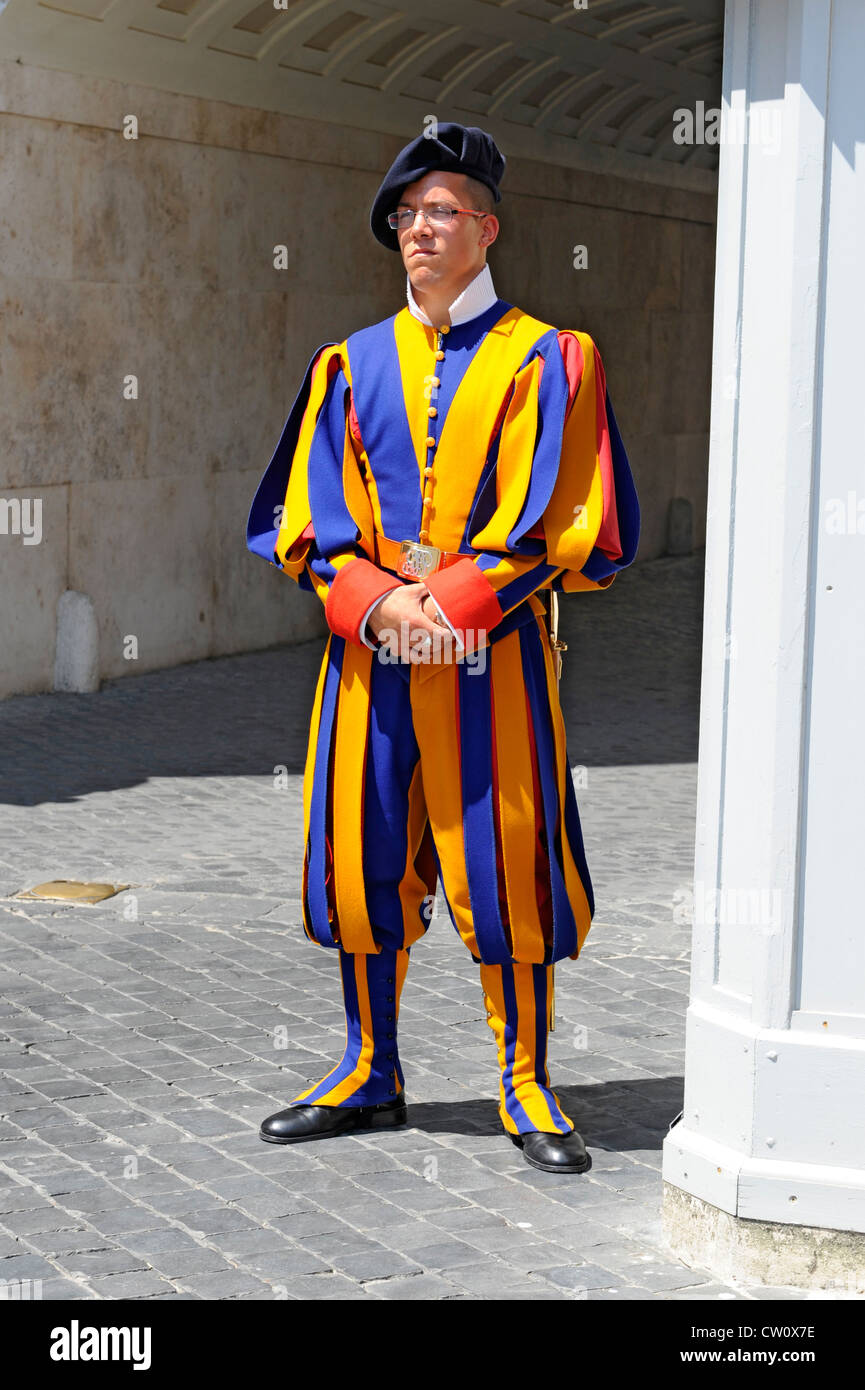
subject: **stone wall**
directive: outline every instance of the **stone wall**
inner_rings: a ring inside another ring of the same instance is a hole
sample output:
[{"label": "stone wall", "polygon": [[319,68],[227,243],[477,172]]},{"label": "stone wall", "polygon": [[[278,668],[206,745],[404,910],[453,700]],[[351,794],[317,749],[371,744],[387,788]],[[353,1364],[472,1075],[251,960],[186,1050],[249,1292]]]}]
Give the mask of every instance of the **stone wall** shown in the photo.
[{"label": "stone wall", "polygon": [[[53,684],[58,601],[67,589],[89,596],[98,634],[98,679],[306,638],[324,631],[321,602],[245,549],[245,522],[251,499],[313,350],[391,312],[405,300],[401,262],[376,244],[367,229],[368,208],[379,178],[401,142],[386,135],[13,63],[0,63],[0,165],[4,172],[0,273],[3,333],[0,337],[0,653],[0,695],[50,690]],[[713,197],[648,182],[511,160],[504,183],[503,232],[490,260],[498,293],[543,318],[593,333],[604,357],[610,392],[634,470],[644,513],[640,559],[664,553],[669,500],[682,495],[694,504],[694,544],[704,543],[715,209]],[[274,269],[273,247],[289,246],[289,269]],[[573,246],[588,248],[588,270],[573,269]],[[130,114],[138,120],[138,139],[124,139],[123,122]],[[126,381],[135,377],[138,397],[127,398]]]}]

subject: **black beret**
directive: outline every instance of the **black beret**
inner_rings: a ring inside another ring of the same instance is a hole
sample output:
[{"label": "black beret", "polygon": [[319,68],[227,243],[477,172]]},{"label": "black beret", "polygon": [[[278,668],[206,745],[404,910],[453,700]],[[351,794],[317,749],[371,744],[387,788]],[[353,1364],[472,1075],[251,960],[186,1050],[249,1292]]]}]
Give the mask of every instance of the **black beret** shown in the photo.
[{"label": "black beret", "polygon": [[506,162],[491,136],[478,127],[468,127],[452,122],[438,123],[435,137],[421,135],[402,149],[387,172],[374,199],[370,220],[372,230],[377,240],[389,249],[399,251],[398,233],[387,225],[387,216],[395,207],[404,188],[429,172],[439,170],[464,174],[483,183],[492,191],[496,202],[502,199],[498,187]]}]

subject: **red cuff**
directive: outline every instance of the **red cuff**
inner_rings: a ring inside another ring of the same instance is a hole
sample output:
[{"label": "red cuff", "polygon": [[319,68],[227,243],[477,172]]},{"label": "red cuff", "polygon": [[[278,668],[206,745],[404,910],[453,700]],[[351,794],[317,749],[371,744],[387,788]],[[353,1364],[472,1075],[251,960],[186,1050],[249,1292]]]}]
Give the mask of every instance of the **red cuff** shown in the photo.
[{"label": "red cuff", "polygon": [[[430,593],[440,604],[464,643],[466,628],[476,633],[492,631],[502,619],[502,610],[494,589],[472,558],[468,556],[454,564],[432,574],[425,582]],[[476,638],[471,645],[478,646]]]},{"label": "red cuff", "polygon": [[329,590],[325,606],[325,616],[330,629],[360,649],[368,650],[360,640],[359,629],[361,620],[373,601],[394,588],[394,576],[362,557],[356,557],[338,570]]}]

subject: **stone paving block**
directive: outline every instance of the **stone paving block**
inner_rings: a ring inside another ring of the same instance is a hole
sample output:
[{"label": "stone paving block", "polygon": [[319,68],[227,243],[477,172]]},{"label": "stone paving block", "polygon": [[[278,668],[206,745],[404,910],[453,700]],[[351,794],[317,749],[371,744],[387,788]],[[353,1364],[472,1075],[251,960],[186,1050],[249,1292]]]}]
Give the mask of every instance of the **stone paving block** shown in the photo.
[{"label": "stone paving block", "polygon": [[575,1264],[544,1268],[543,1277],[556,1285],[572,1290],[614,1288],[618,1288],[624,1281],[609,1270],[597,1265],[589,1263]]},{"label": "stone paving block", "polygon": [[341,1218],[334,1213],[317,1210],[298,1211],[270,1223],[287,1237],[302,1240],[307,1236],[325,1233],[337,1233],[349,1229]]},{"label": "stone paving block", "polygon": [[374,1252],[350,1253],[332,1258],[333,1267],[343,1274],[361,1283],[400,1276],[412,1276],[423,1272],[420,1262],[414,1261],[401,1254],[385,1249],[380,1249]]},{"label": "stone paving block", "polygon": [[226,1205],[217,1197],[212,1196],[199,1187],[190,1186],[179,1191],[153,1194],[146,1198],[146,1206],[150,1214],[154,1216],[154,1224],[162,1224],[162,1218],[174,1218],[185,1220],[190,1213],[209,1209],[220,1210]]},{"label": "stone paving block", "polygon": [[91,1223],[101,1235],[108,1237],[120,1237],[132,1232],[145,1232],[161,1228],[163,1224],[160,1214],[143,1207],[128,1207],[124,1209],[107,1212],[103,1215],[94,1212],[91,1217]]},{"label": "stone paving block", "polygon": [[43,1280],[41,1290],[41,1301],[64,1301],[85,1300],[92,1301],[95,1296],[90,1286],[82,1286],[72,1281],[59,1278],[48,1280]]},{"label": "stone paving block", "polygon": [[154,1271],[144,1269],[126,1273],[122,1273],[92,1277],[88,1281],[90,1286],[102,1299],[113,1299],[143,1298],[155,1293],[176,1293],[176,1287],[173,1283]]},{"label": "stone paving block", "polygon": [[[405,1225],[410,1215],[406,1210],[398,1206],[371,1201],[353,1206],[340,1207],[338,1215],[345,1223],[360,1229],[377,1232],[378,1236],[384,1243],[388,1243],[388,1232],[391,1227]],[[281,1227],[281,1220],[277,1219],[269,1223],[277,1227]]]},{"label": "stone paving block", "polygon": [[313,1275],[333,1272],[334,1267],[331,1261],[325,1260],[299,1247],[292,1248],[286,1242],[286,1247],[281,1250],[261,1251],[244,1255],[242,1262],[245,1270],[254,1272],[270,1282],[284,1282],[300,1275]]},{"label": "stone paving block", "polygon": [[130,1250],[143,1259],[148,1259],[153,1255],[167,1251],[193,1251],[206,1246],[204,1241],[198,1240],[188,1232],[178,1227],[166,1225],[160,1228],[138,1232],[130,1232],[124,1236],[124,1243]]},{"label": "stone paving block", "polygon": [[146,1259],[122,1249],[116,1248],[81,1252],[56,1257],[58,1264],[62,1265],[65,1273],[90,1279],[94,1276],[118,1273],[127,1273],[145,1269],[149,1266]]},{"label": "stone paving block", "polygon": [[[498,1257],[514,1268],[527,1273],[538,1272],[545,1273],[548,1269],[560,1267],[571,1261],[582,1262],[583,1254],[577,1250],[569,1250],[560,1245],[544,1242],[531,1242],[514,1248],[500,1249],[497,1253]],[[591,1253],[594,1260],[594,1249]]]},{"label": "stone paving block", "polygon": [[315,1253],[324,1259],[334,1259],[347,1255],[357,1255],[365,1253],[377,1253],[387,1249],[389,1253],[391,1248],[378,1238],[377,1233],[362,1231],[342,1222],[340,1230],[331,1230],[316,1234],[308,1234],[300,1237],[298,1242],[306,1249]]},{"label": "stone paving block", "polygon": [[512,1231],[513,1227],[498,1213],[473,1205],[434,1213],[432,1219],[432,1226],[436,1229],[461,1233],[470,1229],[487,1231],[492,1229],[502,1232]]},{"label": "stone paving block", "polygon": [[461,1265],[448,1271],[447,1277],[460,1288],[484,1298],[509,1298],[512,1293],[523,1293],[550,1287],[543,1278],[516,1270],[499,1261],[492,1260],[487,1262]]},{"label": "stone paving block", "polygon": [[457,1295],[461,1292],[459,1286],[434,1274],[421,1274],[404,1278],[397,1277],[381,1281],[370,1282],[365,1288],[382,1300],[416,1301],[439,1300]]},{"label": "stone paving block", "polygon": [[438,1272],[456,1269],[460,1266],[477,1263],[478,1249],[465,1241],[455,1240],[442,1240],[434,1244],[417,1246],[412,1251],[414,1258],[426,1268]]},{"label": "stone paving block", "polygon": [[74,1215],[58,1207],[42,1207],[29,1210],[8,1212],[4,1214],[0,1223],[7,1231],[25,1237],[32,1233],[47,1232],[60,1232],[75,1227],[77,1223]]},{"label": "stone paving block", "polygon": [[208,1235],[223,1235],[227,1233],[251,1231],[258,1228],[258,1223],[242,1212],[229,1208],[218,1208],[189,1212],[183,1216],[183,1224],[191,1230]]},{"label": "stone paving block", "polygon": [[500,1255],[506,1260],[510,1252],[524,1248],[535,1241],[532,1231],[523,1232],[510,1226],[504,1230],[488,1227],[482,1227],[477,1229],[467,1228],[459,1231],[459,1239],[479,1252]]},{"label": "stone paving block", "polygon": [[154,1251],[147,1256],[149,1267],[173,1280],[187,1274],[210,1273],[224,1271],[236,1267],[235,1262],[223,1251],[197,1246],[191,1249]]},{"label": "stone paving block", "polygon": [[316,1274],[302,1274],[292,1275],[289,1279],[275,1280],[268,1283],[265,1297],[281,1297],[280,1290],[285,1288],[290,1298],[301,1300],[319,1300],[351,1299],[364,1296],[364,1292],[360,1285],[338,1273],[323,1272]]},{"label": "stone paving block", "polygon": [[8,1283],[19,1281],[39,1279],[45,1280],[57,1275],[57,1267],[38,1254],[23,1252],[10,1255],[0,1259],[0,1278]]}]

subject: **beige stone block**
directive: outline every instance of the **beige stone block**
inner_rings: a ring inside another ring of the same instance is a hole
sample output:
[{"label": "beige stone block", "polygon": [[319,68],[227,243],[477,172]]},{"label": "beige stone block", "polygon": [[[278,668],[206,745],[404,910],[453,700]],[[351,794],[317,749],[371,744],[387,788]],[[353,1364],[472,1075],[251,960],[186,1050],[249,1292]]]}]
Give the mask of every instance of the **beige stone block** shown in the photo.
[{"label": "beige stone block", "polygon": [[[290,284],[302,295],[308,287],[326,289],[331,294],[356,294],[358,290],[383,296],[377,319],[394,311],[389,302],[393,268],[401,269],[401,258],[376,242],[369,225],[369,210],[379,182],[379,175],[347,168],[318,167],[305,163],[279,161],[274,172],[274,160],[260,161],[270,181],[276,180],[281,193],[280,217],[274,224],[274,240],[287,245],[291,259]],[[405,302],[402,294],[395,307]]]},{"label": "beige stone block", "polygon": [[143,395],[137,400],[123,400],[123,378],[133,372],[147,383],[147,361],[165,349],[162,339],[147,338],[147,319],[142,316],[139,291],[125,286],[4,277],[0,283],[4,314],[4,330],[0,337],[0,433],[3,439],[3,484],[14,487],[47,487],[80,480],[140,475],[145,470],[149,423],[150,400]]},{"label": "beige stone block", "polygon": [[[70,499],[70,545],[69,586],[92,598],[100,630],[100,671],[102,679],[130,675],[212,655],[213,581],[224,539],[216,530],[210,481],[200,476],[91,482],[72,488]],[[124,655],[129,639],[134,639],[138,655]]]},{"label": "beige stone block", "polygon": [[262,469],[204,477],[167,477],[86,484],[72,490],[70,512],[70,587],[88,595],[94,604],[100,630],[100,674],[103,679],[139,673],[227,652],[253,650],[279,643],[306,640],[326,632],[321,601],[315,595],[302,593],[291,578],[252,554],[246,547],[246,521]]},{"label": "beige stone block", "polygon": [[[550,202],[539,205],[534,199],[513,199],[502,209],[503,230],[490,255],[491,266],[502,265],[509,285],[517,286],[521,305],[530,294],[540,316],[560,325],[567,307],[578,306],[580,314],[677,308],[681,298],[682,224],[669,219],[647,217],[589,205]],[[586,247],[583,267],[574,265],[577,247]],[[510,288],[504,297],[512,299]]]},{"label": "beige stone block", "polygon": [[250,466],[250,462],[271,454],[277,440],[273,438],[297,389],[284,365],[286,307],[283,293],[215,292],[191,286],[172,291],[167,287],[151,288],[141,292],[141,403],[150,421],[145,468],[149,476],[201,474],[206,476]]},{"label": "beige stone block", "polygon": [[267,462],[259,469],[234,473],[221,473],[211,495],[214,535],[222,539],[209,549],[212,570],[211,593],[211,623],[213,652],[217,654],[255,650],[281,643],[293,643],[326,636],[328,630],[324,615],[324,606],[318,596],[301,590],[291,576],[250,552],[246,546],[246,522],[254,494]]},{"label": "beige stone block", "polygon": [[[557,164],[510,153],[503,191],[538,198],[555,199],[624,211],[644,212],[654,217],[663,217],[714,224],[716,208],[716,196],[713,177],[702,170],[694,180],[694,187],[673,186],[678,171],[664,171],[672,175],[668,183],[601,169],[568,168],[564,160]],[[553,143],[547,135],[547,145]],[[562,139],[561,144],[573,143]]]},{"label": "beige stone block", "polygon": [[[0,487],[0,654],[0,697],[52,690],[55,652],[57,604],[67,584],[68,489],[64,487],[14,490]],[[24,538],[29,532],[34,544]]]},{"label": "beige stone block", "polygon": [[275,445],[274,431],[278,432],[299,389],[309,362],[315,350],[324,344],[342,342],[352,333],[398,311],[406,304],[404,272],[400,272],[396,257],[388,266],[391,280],[389,296],[377,297],[360,289],[356,294],[335,294],[325,287],[319,289],[312,287],[301,296],[289,295],[285,297],[283,334],[285,346],[285,359],[277,390],[272,393],[267,415],[273,425],[268,427],[267,441],[272,449]]},{"label": "beige stone block", "polygon": [[[70,151],[77,141],[71,129],[49,121],[7,120],[0,121],[0,167],[3,171],[3,197],[0,203],[0,276],[67,281],[72,272],[72,242],[76,222],[75,183],[70,174]],[[4,302],[3,324],[8,326],[10,306]]]},{"label": "beige stone block", "polygon": [[219,167],[229,161],[228,151],[213,151],[191,144],[153,140],[142,134],[136,139],[125,139],[120,128],[124,111],[120,109],[115,130],[77,129],[77,141],[70,141],[70,165],[64,177],[75,184],[77,209],[73,241],[73,275],[78,281],[114,281],[127,284],[188,282],[199,288],[217,289],[219,237]]},{"label": "beige stone block", "polygon": [[359,121],[339,121],[330,111],[325,121],[260,107],[168,90],[141,82],[79,73],[14,61],[0,62],[0,110],[19,116],[111,131],[119,129],[123,116],[132,113],[138,118],[141,138],[156,138],[162,145],[170,141],[295,158],[311,162],[383,172],[404,142],[403,138],[362,127]]},{"label": "beige stone block", "polygon": [[691,1268],[709,1272],[732,1287],[749,1288],[759,1284],[771,1290],[790,1289],[825,1290],[828,1297],[860,1300],[865,1290],[865,1233],[781,1222],[739,1218],[665,1181],[661,1209],[661,1228],[663,1247],[671,1257]]}]

